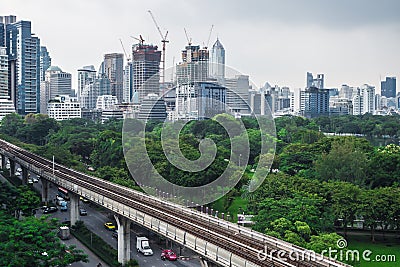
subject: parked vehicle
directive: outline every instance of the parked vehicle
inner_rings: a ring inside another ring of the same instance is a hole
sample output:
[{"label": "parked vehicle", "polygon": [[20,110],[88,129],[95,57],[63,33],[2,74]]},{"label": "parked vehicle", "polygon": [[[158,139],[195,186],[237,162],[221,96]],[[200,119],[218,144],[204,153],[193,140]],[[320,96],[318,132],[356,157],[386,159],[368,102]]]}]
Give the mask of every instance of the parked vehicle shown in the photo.
[{"label": "parked vehicle", "polygon": [[170,261],[175,261],[177,260],[177,256],[175,252],[169,249],[165,249],[167,250],[162,250],[161,257],[162,260],[166,260],[166,259]]},{"label": "parked vehicle", "polygon": [[19,169],[18,167],[16,171],[18,172],[22,172],[22,168],[19,167]]},{"label": "parked vehicle", "polygon": [[38,183],[39,181],[37,177],[33,177],[35,178],[32,178],[33,183]]},{"label": "parked vehicle", "polygon": [[141,237],[137,236],[137,240],[136,245],[137,251],[142,253],[142,254],[146,256],[150,256],[153,255],[153,252],[151,248],[150,249],[149,240],[147,237]]},{"label": "parked vehicle", "polygon": [[15,174],[15,176],[20,176],[22,174],[18,171],[16,171]]}]

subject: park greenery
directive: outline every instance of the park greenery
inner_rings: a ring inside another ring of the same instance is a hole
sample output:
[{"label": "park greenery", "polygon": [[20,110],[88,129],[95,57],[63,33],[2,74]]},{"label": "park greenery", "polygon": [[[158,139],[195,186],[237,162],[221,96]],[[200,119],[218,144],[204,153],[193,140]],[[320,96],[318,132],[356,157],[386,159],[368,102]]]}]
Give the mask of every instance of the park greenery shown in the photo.
[{"label": "park greenery", "polygon": [[[248,188],[259,158],[267,155],[260,155],[261,143],[272,139],[272,135],[261,133],[255,118],[242,118],[250,144],[250,151],[247,169],[242,178],[226,199],[225,208],[236,198],[245,199],[246,206],[241,207],[241,211],[254,215],[254,229],[304,247],[320,251],[330,245],[334,247],[339,237],[334,231],[339,227],[347,234],[347,228],[352,226],[356,219],[364,220],[364,228],[369,230],[373,242],[378,228],[388,231],[400,231],[400,146],[396,144],[375,147],[367,138],[400,138],[400,116],[379,116],[365,115],[356,116],[323,117],[312,119],[289,116],[280,117],[275,120],[276,132],[276,151],[272,165],[274,172],[269,175],[257,191],[249,193]],[[29,115],[24,118],[12,113],[4,118],[0,127],[0,137],[48,158],[54,157],[57,162],[119,184],[133,188],[137,188],[131,175],[140,175],[134,171],[130,173],[126,165],[123,152],[123,126],[121,121],[109,121],[103,124],[99,124],[83,119],[75,119],[67,121],[57,122],[43,115]],[[217,118],[187,123],[179,135],[179,147],[186,158],[194,160],[200,157],[199,146],[200,140],[207,138],[212,139],[216,146],[216,160],[208,167],[199,173],[191,173],[180,170],[165,158],[160,138],[163,126],[162,122],[152,121],[143,126],[141,121],[134,121],[137,126],[127,129],[135,135],[130,141],[132,148],[141,151],[142,147],[135,147],[135,140],[145,140],[147,152],[156,170],[171,182],[184,186],[197,186],[209,183],[218,177],[225,169],[229,158],[236,164],[240,164],[240,156],[231,151],[231,142],[242,142],[243,134],[239,133],[230,137],[217,120],[222,119],[233,125],[237,125],[237,120],[224,114]],[[327,136],[326,132],[358,134],[362,136]],[[140,129],[146,127],[146,136]],[[137,158],[139,166],[141,158]]]},{"label": "park greenery", "polygon": [[77,250],[75,246],[68,246],[60,242],[60,240],[57,235],[57,230],[60,225],[56,219],[51,219],[46,216],[38,218],[33,216],[35,210],[40,202],[39,197],[30,189],[26,186],[21,186],[16,188],[6,183],[1,183],[0,189],[0,266],[18,267],[23,266],[41,266],[45,267],[60,266],[67,266],[72,263],[82,261],[87,262],[87,256],[81,250]]}]

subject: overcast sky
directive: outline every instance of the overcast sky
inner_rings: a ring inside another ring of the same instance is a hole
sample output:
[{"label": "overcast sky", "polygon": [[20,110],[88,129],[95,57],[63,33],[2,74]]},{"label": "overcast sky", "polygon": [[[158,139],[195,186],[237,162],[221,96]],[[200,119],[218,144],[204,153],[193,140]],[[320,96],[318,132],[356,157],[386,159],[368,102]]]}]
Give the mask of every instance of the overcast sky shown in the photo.
[{"label": "overcast sky", "polygon": [[179,0],[156,0],[148,1],[126,0],[70,0],[66,1],[44,0],[0,0],[2,15],[16,15],[18,20],[32,20],[32,30],[41,38],[41,44],[47,46],[52,58],[53,65],[57,65],[64,70],[73,74],[73,88],[77,87],[77,69],[85,65],[94,65],[97,70],[106,52],[123,52],[119,39],[121,38],[128,51],[135,40],[129,37],[142,35],[146,42],[160,45],[160,37],[147,10],[151,9],[164,33],[168,29],[170,42],[167,47],[167,66],[172,66],[173,56],[176,63],[181,60],[180,52],[187,43],[183,28],[185,27],[193,40],[193,45],[206,43],[210,28],[213,23],[214,27],[209,47],[218,37],[226,50],[226,64],[244,74],[250,75],[252,81],[259,86],[267,81],[272,85],[288,86],[292,89],[305,86],[306,72],[324,73],[326,87],[339,87],[345,83],[355,87],[365,83],[373,85],[380,91],[379,77],[392,76],[400,76],[400,1],[396,0],[369,1],[365,0],[281,0],[277,1],[231,0],[222,1],[214,0],[189,1]]}]

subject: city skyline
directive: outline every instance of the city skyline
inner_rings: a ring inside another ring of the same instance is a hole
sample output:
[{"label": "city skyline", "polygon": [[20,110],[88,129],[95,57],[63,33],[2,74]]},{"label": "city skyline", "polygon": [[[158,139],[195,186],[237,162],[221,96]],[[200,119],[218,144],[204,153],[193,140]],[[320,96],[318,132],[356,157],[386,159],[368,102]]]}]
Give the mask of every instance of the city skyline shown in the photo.
[{"label": "city skyline", "polygon": [[[161,46],[160,37],[147,11],[152,10],[162,30],[169,30],[166,58],[167,66],[172,66],[173,56],[177,64],[180,59],[180,52],[187,44],[183,28],[187,29],[194,45],[206,43],[211,24],[215,25],[210,41],[209,48],[219,37],[226,50],[226,65],[248,75],[257,86],[262,86],[266,82],[283,86],[288,86],[292,89],[306,87],[304,75],[307,71],[315,73],[325,73],[326,88],[334,87],[339,88],[341,84],[359,86],[365,83],[373,85],[380,89],[380,80],[387,76],[399,76],[400,68],[400,53],[396,53],[396,45],[400,40],[400,36],[395,34],[400,31],[400,17],[394,12],[400,8],[400,2],[390,0],[373,3],[361,1],[322,3],[318,1],[268,1],[261,3],[250,1],[244,5],[238,1],[212,3],[208,0],[197,3],[187,3],[179,0],[171,9],[171,4],[165,1],[156,1],[144,4],[117,0],[111,4],[88,1],[69,1],[61,4],[43,0],[34,3],[18,0],[6,3],[1,15],[16,15],[18,20],[32,21],[32,31],[41,37],[41,45],[46,45],[54,63],[73,75],[73,89],[77,89],[77,70],[86,65],[94,65],[97,69],[106,53],[123,53],[119,39],[121,38],[127,50],[137,41],[129,37],[142,35],[146,42]],[[46,16],[43,16],[43,6],[46,6]]]}]

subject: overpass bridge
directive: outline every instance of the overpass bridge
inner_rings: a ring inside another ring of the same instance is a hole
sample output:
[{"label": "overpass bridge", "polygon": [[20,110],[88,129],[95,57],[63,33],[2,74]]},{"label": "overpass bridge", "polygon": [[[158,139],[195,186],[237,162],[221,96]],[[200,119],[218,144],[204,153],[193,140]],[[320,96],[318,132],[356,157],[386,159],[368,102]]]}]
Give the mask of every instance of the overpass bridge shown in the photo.
[{"label": "overpass bridge", "polygon": [[9,160],[11,173],[15,173],[15,164],[17,163],[21,166],[23,179],[26,183],[29,171],[41,176],[42,180],[42,201],[47,202],[49,182],[65,188],[70,192],[71,225],[79,219],[78,205],[80,196],[84,197],[101,206],[113,212],[118,225],[118,261],[124,265],[130,258],[130,223],[133,222],[194,251],[200,255],[202,266],[253,267],[281,267],[285,266],[310,267],[330,267],[349,266],[332,259],[319,255],[287,242],[248,229],[208,214],[157,198],[68,168],[32,153],[0,139],[0,149],[1,161],[3,168],[7,159]]}]

